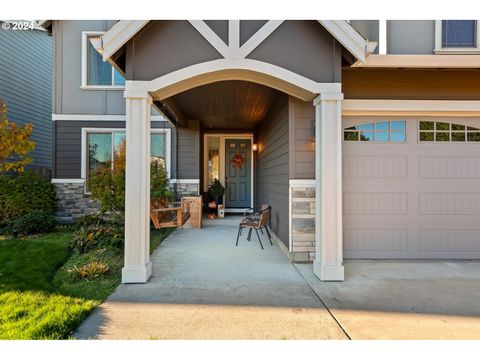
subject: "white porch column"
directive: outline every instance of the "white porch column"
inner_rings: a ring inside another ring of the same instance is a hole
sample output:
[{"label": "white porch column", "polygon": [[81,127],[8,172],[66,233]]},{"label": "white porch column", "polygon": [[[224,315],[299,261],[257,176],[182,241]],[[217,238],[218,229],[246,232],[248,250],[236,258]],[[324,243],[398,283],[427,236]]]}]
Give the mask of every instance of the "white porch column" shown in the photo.
[{"label": "white porch column", "polygon": [[126,174],[125,209],[125,252],[124,267],[122,271],[122,283],[146,283],[152,273],[149,251],[150,225],[150,116],[152,100],[147,91],[134,89],[135,82],[127,82],[125,91],[126,105]]},{"label": "white porch column", "polygon": [[314,274],[323,281],[344,281],[343,254],[342,203],[342,132],[341,103],[344,94],[339,93],[322,93],[314,101],[316,112],[315,132],[316,138],[316,166],[315,170],[316,186],[316,257],[314,263]]}]

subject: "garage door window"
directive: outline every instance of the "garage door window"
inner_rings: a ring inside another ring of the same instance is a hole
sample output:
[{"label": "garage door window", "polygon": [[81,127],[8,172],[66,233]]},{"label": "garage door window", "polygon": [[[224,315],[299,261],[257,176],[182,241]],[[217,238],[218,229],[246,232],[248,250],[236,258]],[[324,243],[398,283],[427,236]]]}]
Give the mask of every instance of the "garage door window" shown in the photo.
[{"label": "garage door window", "polygon": [[344,129],[344,140],[347,141],[374,142],[406,142],[406,121],[379,121],[379,122],[363,124],[350,127]]},{"label": "garage door window", "polygon": [[474,127],[446,122],[428,121],[419,121],[419,142],[480,142],[480,129]]}]

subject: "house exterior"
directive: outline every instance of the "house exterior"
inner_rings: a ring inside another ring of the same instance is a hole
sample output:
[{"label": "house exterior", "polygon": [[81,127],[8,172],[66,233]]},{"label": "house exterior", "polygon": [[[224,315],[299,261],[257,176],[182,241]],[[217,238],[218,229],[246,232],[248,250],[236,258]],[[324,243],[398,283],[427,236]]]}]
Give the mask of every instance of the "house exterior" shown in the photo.
[{"label": "house exterior", "polygon": [[54,98],[52,119],[54,124],[54,180],[66,214],[76,217],[95,207],[88,196],[88,173],[113,158],[119,143],[126,140],[127,158],[125,264],[123,282],[147,282],[151,272],[148,247],[149,227],[149,160],[152,155],[163,160],[178,194],[202,194],[216,177],[226,186],[225,204],[227,211],[238,212],[253,205],[268,204],[272,206],[271,229],[280,246],[292,261],[313,261],[315,274],[324,281],[344,280],[343,259],[480,259],[480,88],[480,45],[476,20],[354,21],[236,21],[177,21],[49,21],[42,24],[51,31],[54,41]]},{"label": "house exterior", "polygon": [[51,87],[52,79],[52,39],[43,28],[34,22],[28,21],[0,21],[0,47],[1,51],[0,72],[0,98],[7,104],[7,118],[20,126],[30,122],[33,126],[33,132],[31,139],[37,144],[31,155],[34,161],[27,167],[41,170],[45,175],[49,174],[52,164],[52,126],[51,117],[52,91]]}]

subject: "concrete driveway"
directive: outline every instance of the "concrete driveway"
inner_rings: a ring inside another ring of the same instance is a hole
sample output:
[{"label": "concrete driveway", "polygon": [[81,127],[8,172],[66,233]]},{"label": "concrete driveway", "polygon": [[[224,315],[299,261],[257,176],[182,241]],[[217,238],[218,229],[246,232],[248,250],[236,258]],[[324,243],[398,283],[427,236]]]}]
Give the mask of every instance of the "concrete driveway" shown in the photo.
[{"label": "concrete driveway", "polygon": [[291,264],[276,244],[272,246],[262,237],[265,248],[262,252],[255,235],[249,243],[244,236],[238,247],[234,246],[238,221],[237,217],[228,217],[222,220],[206,221],[203,229],[178,229],[165,240],[152,256],[153,276],[147,284],[122,285],[80,326],[75,335],[79,339],[336,339],[480,338],[480,307],[478,302],[480,270],[479,262],[390,262],[346,261],[346,281],[342,283],[321,283],[312,273],[312,264]]},{"label": "concrete driveway", "polygon": [[346,281],[342,283],[322,283],[312,274],[311,265],[303,264],[295,265],[302,275],[323,301],[351,339],[480,339],[480,262],[464,261],[345,261]]}]

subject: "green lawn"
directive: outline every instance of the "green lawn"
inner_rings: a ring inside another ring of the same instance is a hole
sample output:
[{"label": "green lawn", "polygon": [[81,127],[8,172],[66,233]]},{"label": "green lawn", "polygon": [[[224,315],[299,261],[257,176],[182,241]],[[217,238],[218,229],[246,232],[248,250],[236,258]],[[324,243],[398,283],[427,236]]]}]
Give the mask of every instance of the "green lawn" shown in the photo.
[{"label": "green lawn", "polygon": [[[0,339],[61,339],[68,338],[82,320],[112,292],[120,282],[120,275],[123,264],[122,254],[106,249],[94,250],[85,254],[69,253],[68,244],[72,236],[72,230],[61,230],[47,234],[19,239],[0,239]],[[99,260],[108,264],[110,269],[108,273],[92,280],[75,280],[68,271],[75,265],[81,266],[94,260]],[[152,252],[171,231],[166,230],[153,230],[151,236],[151,246]]]}]

